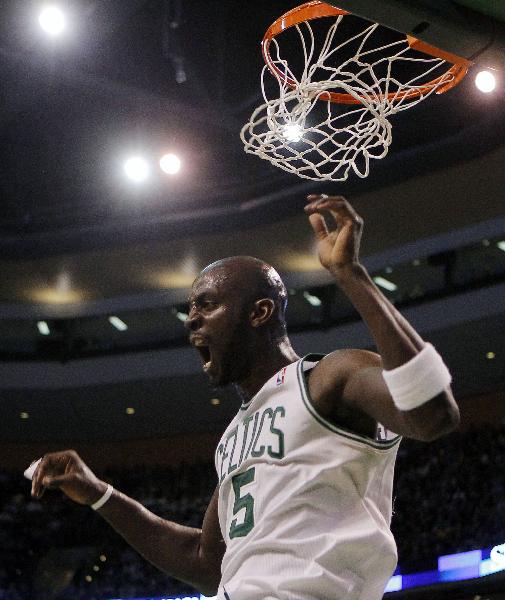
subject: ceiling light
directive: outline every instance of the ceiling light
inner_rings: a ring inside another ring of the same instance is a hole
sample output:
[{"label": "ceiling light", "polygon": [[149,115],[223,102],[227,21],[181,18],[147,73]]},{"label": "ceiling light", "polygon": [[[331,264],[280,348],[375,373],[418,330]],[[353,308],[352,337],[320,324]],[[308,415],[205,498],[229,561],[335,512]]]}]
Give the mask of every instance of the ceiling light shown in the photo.
[{"label": "ceiling light", "polygon": [[171,270],[169,271],[163,271],[152,273],[147,275],[149,282],[157,287],[168,288],[190,288],[197,275],[197,272],[193,273],[187,273],[180,271]]},{"label": "ceiling light", "polygon": [[493,360],[496,356],[494,352],[492,351],[490,351],[486,353],[486,358],[489,360]]},{"label": "ceiling light", "polygon": [[42,29],[49,35],[56,36],[62,33],[66,27],[66,19],[64,14],[57,6],[47,6],[39,13],[39,23]]},{"label": "ceiling light", "polygon": [[373,281],[379,286],[388,291],[396,291],[398,288],[396,284],[380,276],[375,276],[374,278],[373,276]]},{"label": "ceiling light", "polygon": [[505,252],[505,240],[501,241],[498,241],[497,243],[497,247],[501,250]]},{"label": "ceiling light", "polygon": [[94,565],[93,567],[93,571],[98,572],[100,569],[101,568],[97,565]]},{"label": "ceiling light", "polygon": [[475,78],[475,84],[478,89],[484,93],[490,93],[495,89],[496,85],[496,79],[493,73],[484,69],[483,71],[478,72]]},{"label": "ceiling light", "polygon": [[31,290],[27,294],[30,299],[36,302],[61,305],[64,304],[69,304],[81,302],[85,299],[86,295],[84,292],[73,290],[67,292],[63,292],[58,289],[52,288],[44,288]]},{"label": "ceiling light", "polygon": [[56,289],[61,292],[68,292],[71,288],[71,278],[69,272],[63,271],[57,275],[56,280]]},{"label": "ceiling light", "polygon": [[122,331],[126,331],[128,328],[127,324],[118,317],[116,316],[110,316],[108,319],[112,326],[113,325],[117,330]]},{"label": "ceiling light", "polygon": [[219,398],[212,398],[210,401],[213,406],[218,406],[220,403],[221,402]]},{"label": "ceiling light", "polygon": [[48,335],[50,334],[50,330],[48,325],[46,321],[38,321],[37,324],[38,329],[40,334],[43,335]]},{"label": "ceiling light", "polygon": [[303,131],[302,127],[298,124],[294,123],[286,124],[282,129],[282,134],[288,142],[296,142],[300,141],[302,137]]},{"label": "ceiling light", "polygon": [[107,558],[106,559],[106,555],[102,554],[99,556],[99,560],[102,562],[106,562]]},{"label": "ceiling light", "polygon": [[304,291],[303,294],[304,297],[311,306],[316,307],[317,307],[321,306],[322,302],[320,298],[314,295],[313,295],[306,291]]},{"label": "ceiling light", "polygon": [[127,407],[125,412],[127,413],[125,414],[131,415],[135,414],[135,409],[132,407]]},{"label": "ceiling light", "polygon": [[124,170],[127,176],[134,182],[139,183],[147,179],[149,172],[149,166],[146,160],[141,157],[135,156],[137,157],[132,157],[127,160],[124,165]]},{"label": "ceiling light", "polygon": [[25,420],[29,418],[29,414],[30,413],[22,411],[24,412],[20,412],[20,415],[19,415],[21,419]]},{"label": "ceiling light", "polygon": [[165,154],[160,160],[160,167],[165,173],[170,174],[175,174],[179,172],[181,167],[181,161],[177,155],[173,154]]}]

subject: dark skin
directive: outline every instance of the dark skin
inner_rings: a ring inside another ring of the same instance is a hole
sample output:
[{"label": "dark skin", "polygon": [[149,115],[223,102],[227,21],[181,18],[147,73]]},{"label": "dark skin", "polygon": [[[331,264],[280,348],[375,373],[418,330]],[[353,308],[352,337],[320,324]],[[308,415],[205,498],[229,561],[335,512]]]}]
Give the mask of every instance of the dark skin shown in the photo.
[{"label": "dark skin", "polygon": [[[396,408],[382,377],[382,368],[390,370],[407,362],[423,348],[425,342],[378,290],[358,259],[363,222],[344,197],[308,196],[309,202],[305,209],[316,237],[320,263],[331,273],[342,290],[358,310],[373,335],[379,354],[356,349],[332,352],[318,363],[310,373],[308,384],[312,402],[320,413],[336,424],[366,436],[373,436],[377,421],[400,435],[426,441],[432,440],[453,430],[459,424],[459,411],[449,388],[412,411],[401,411]],[[274,297],[258,297],[250,292],[263,269],[260,262],[246,257],[235,257],[206,270],[194,283],[190,299],[190,313],[187,323],[191,341],[200,351],[205,370],[213,384],[234,383],[243,399],[252,398],[270,377],[282,368],[298,359],[282,326],[283,315]],[[218,492],[217,488],[205,513],[202,529],[185,527],[156,516],[134,500],[116,490],[99,512],[130,544],[148,560],[167,573],[192,585],[207,595],[215,594],[220,580],[220,565],[225,549],[218,522]],[[58,488],[77,503],[91,505],[105,493],[106,483],[98,479],[73,450],[45,455],[33,476],[32,495],[39,498],[45,488]],[[329,232],[324,216],[333,220],[337,228]]]},{"label": "dark skin", "polygon": [[[243,399],[250,399],[271,376],[284,366],[298,359],[284,331],[280,334],[274,324],[275,320],[278,324],[281,320],[275,301],[270,298],[256,298],[254,292],[248,293],[254,280],[258,277],[264,264],[249,257],[233,257],[218,265],[210,271],[206,272],[195,281],[189,299],[189,316],[185,324],[190,334],[190,342],[200,351],[204,364],[208,357],[205,348],[210,348],[213,357],[211,369],[205,369],[213,385],[234,384]],[[231,331],[239,331],[239,338],[236,345],[228,343]]]}]

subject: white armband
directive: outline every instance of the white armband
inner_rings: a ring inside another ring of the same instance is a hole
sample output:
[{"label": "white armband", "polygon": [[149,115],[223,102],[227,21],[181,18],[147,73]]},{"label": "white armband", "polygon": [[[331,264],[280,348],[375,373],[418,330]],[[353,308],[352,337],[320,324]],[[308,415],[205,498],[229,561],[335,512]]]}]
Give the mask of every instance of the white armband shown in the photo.
[{"label": "white armband", "polygon": [[406,363],[394,369],[387,371],[383,370],[383,376],[396,407],[402,411],[408,411],[418,407],[442,392],[450,385],[452,378],[442,358],[431,344],[427,343],[418,354]]},{"label": "white armband", "polygon": [[90,505],[93,510],[97,510],[103,506],[110,498],[113,492],[114,487],[110,484],[108,484],[105,493],[94,503]]}]

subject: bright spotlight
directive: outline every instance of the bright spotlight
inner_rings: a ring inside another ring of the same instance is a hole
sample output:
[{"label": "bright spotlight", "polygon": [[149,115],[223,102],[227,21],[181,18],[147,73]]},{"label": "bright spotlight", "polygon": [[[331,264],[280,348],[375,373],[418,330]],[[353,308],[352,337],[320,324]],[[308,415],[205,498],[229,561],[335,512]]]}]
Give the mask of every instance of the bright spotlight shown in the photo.
[{"label": "bright spotlight", "polygon": [[39,23],[41,27],[47,34],[56,36],[62,33],[66,27],[66,18],[62,11],[57,6],[47,6],[39,13]]},{"label": "bright spotlight", "polygon": [[50,329],[46,321],[38,321],[37,323],[37,327],[41,335],[50,335]]},{"label": "bright spotlight", "polygon": [[295,123],[291,123],[284,126],[282,132],[283,136],[285,137],[288,142],[297,142],[301,140],[303,132],[302,128],[299,124]]},{"label": "bright spotlight", "polygon": [[178,173],[181,167],[181,161],[177,155],[171,154],[165,154],[160,160],[160,167],[165,173],[170,174],[174,174]]},{"label": "bright spotlight", "polygon": [[131,157],[125,162],[124,166],[124,170],[127,176],[132,180],[136,182],[141,182],[148,178],[149,172],[149,165],[143,158],[139,157]]},{"label": "bright spotlight", "polygon": [[495,89],[496,85],[496,79],[493,73],[489,71],[483,70],[476,74],[475,81],[475,85],[481,92],[486,93],[490,93]]}]

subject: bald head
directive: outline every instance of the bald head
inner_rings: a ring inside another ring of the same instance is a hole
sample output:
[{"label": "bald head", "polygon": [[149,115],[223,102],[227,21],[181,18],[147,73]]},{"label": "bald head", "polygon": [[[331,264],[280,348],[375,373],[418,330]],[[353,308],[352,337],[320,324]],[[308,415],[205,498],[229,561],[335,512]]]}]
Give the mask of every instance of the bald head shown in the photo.
[{"label": "bald head", "polygon": [[248,256],[233,256],[216,261],[203,269],[196,281],[203,277],[211,277],[214,283],[219,286],[224,285],[241,299],[246,302],[252,302],[264,298],[270,298],[276,306],[273,322],[285,332],[285,312],[287,304],[287,290],[278,273],[272,266],[256,258]]}]

